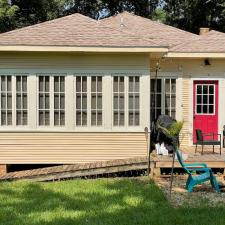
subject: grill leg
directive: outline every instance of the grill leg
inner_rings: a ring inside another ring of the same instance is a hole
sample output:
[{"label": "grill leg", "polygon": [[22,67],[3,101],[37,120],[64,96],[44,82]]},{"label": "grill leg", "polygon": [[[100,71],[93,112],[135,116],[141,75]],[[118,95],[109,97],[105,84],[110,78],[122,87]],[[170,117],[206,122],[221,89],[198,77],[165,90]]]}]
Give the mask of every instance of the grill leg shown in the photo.
[{"label": "grill leg", "polygon": [[221,143],[220,145],[220,156],[221,154]]},{"label": "grill leg", "polygon": [[203,156],[203,147],[204,145],[202,143],[202,153],[201,153]]},{"label": "grill leg", "polygon": [[213,154],[214,152],[214,144],[213,146]]}]

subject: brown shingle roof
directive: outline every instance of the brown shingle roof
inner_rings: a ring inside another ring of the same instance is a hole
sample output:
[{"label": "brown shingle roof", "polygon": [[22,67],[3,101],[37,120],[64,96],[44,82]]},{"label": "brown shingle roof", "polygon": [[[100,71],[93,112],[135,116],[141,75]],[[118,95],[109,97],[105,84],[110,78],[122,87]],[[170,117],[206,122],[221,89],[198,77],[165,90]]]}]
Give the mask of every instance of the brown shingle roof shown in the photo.
[{"label": "brown shingle roof", "polygon": [[186,40],[192,41],[193,40],[198,39],[198,35],[170,26],[166,25],[162,23],[138,16],[127,12],[124,12],[105,19],[103,19],[100,21],[102,24],[128,31],[133,32],[133,33],[142,37],[148,38],[168,46],[172,46],[183,43]]},{"label": "brown shingle roof", "polygon": [[225,33],[220,32],[213,30],[207,34],[200,36],[199,36],[198,40],[197,40],[190,42],[185,42],[170,49],[170,52],[190,52],[190,53],[194,52],[201,53],[225,53]]},{"label": "brown shingle roof", "polygon": [[104,25],[95,20],[80,14],[75,14],[60,18],[50,21],[27,27],[19,29],[9,32],[0,34],[0,46],[12,46],[16,45],[29,46],[90,46],[113,47],[160,47],[160,45],[153,41],[146,38],[140,38],[140,36],[132,35],[128,32],[124,31]]}]

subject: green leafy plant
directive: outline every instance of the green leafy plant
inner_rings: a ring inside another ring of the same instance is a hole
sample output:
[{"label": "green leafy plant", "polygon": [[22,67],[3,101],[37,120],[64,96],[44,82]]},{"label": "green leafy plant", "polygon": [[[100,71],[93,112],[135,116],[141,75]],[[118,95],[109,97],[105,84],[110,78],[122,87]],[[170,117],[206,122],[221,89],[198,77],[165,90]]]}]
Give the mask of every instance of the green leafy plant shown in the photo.
[{"label": "green leafy plant", "polygon": [[174,144],[178,144],[179,136],[181,130],[183,126],[183,121],[177,121],[175,122],[168,128],[163,127],[158,124],[157,126],[163,131],[166,136],[172,139]]}]

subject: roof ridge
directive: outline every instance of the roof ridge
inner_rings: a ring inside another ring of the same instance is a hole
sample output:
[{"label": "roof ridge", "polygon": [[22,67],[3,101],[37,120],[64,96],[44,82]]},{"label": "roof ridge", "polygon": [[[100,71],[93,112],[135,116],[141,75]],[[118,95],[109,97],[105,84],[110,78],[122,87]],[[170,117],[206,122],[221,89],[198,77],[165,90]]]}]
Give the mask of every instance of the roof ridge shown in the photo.
[{"label": "roof ridge", "polygon": [[127,15],[140,18],[145,20],[153,24],[157,24],[155,25],[159,24],[165,27],[170,27],[171,29],[178,30],[181,32],[184,32],[192,35],[197,37],[198,35],[188,31],[186,31],[182,29],[175,27],[174,27],[170,25],[165,24],[159,21],[156,21],[149,18],[143,17],[139,15],[137,15],[133,13],[131,13],[127,11],[123,11],[123,12],[117,14],[106,18],[101,19],[104,20],[109,19],[114,17],[114,18],[119,15],[123,14],[127,14]]},{"label": "roof ridge", "polygon": [[109,28],[110,29],[118,31],[126,34],[130,34],[134,35],[134,36],[147,41],[152,42],[156,45],[157,45],[160,47],[167,47],[169,46],[165,44],[160,46],[158,45],[160,45],[160,43],[156,42],[156,39],[146,38],[145,38],[140,35],[138,35],[138,34],[131,31],[124,30],[110,26],[111,25],[106,25],[101,23],[101,20],[96,20],[96,21],[100,26]]},{"label": "roof ridge", "polygon": [[71,17],[78,16],[83,17],[87,19],[89,19],[93,22],[97,21],[96,20],[82,14],[78,13],[74,13],[72,14],[60,17],[46,21],[31,25],[25,26],[26,27],[17,28],[17,29],[6,32],[0,33],[0,39],[3,36],[13,33],[17,32],[22,30],[23,31],[28,29],[32,27],[32,28],[40,26],[44,24],[48,24],[55,23],[56,21]]}]

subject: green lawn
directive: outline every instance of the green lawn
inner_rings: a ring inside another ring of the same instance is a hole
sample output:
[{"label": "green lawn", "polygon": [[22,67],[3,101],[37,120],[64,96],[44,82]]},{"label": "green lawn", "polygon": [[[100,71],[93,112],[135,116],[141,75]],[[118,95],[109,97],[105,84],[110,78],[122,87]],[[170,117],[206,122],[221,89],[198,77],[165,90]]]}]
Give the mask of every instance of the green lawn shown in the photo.
[{"label": "green lawn", "polygon": [[75,180],[50,183],[14,182],[0,183],[0,225],[68,225],[66,224],[76,225],[82,224],[99,225],[158,225],[216,225],[225,224],[225,207],[217,207],[212,208],[203,202],[201,207],[195,208],[175,208],[171,207],[161,191],[155,184],[146,178],[132,179],[108,179],[86,180]]}]

